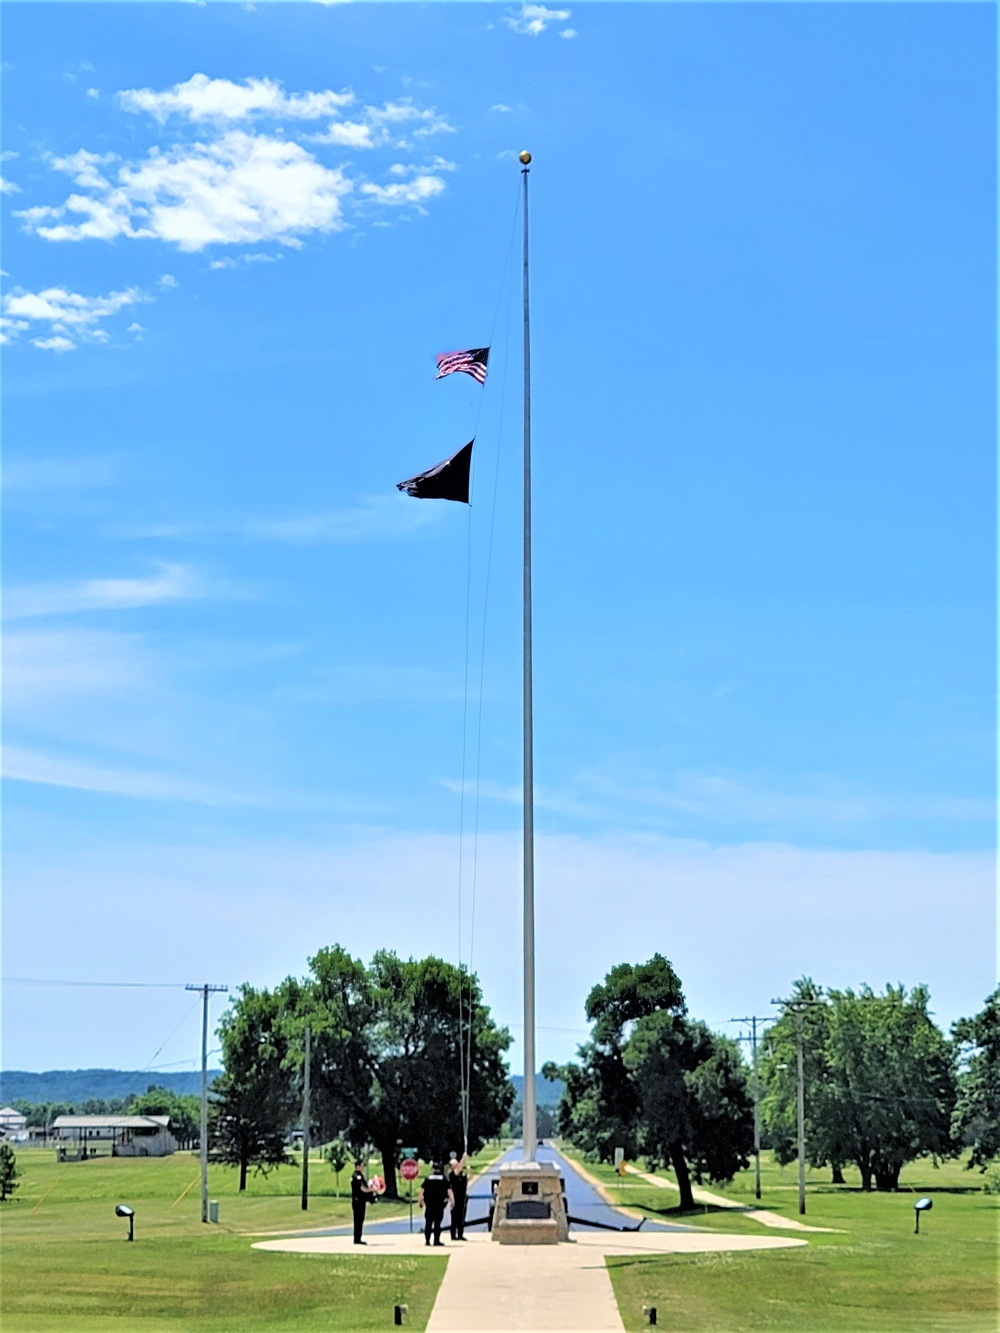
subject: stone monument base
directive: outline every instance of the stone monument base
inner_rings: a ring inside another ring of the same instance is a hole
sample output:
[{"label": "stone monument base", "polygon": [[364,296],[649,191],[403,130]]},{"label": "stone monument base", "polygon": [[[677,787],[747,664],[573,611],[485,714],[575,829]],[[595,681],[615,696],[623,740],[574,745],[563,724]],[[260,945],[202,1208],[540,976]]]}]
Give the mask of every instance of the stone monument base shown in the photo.
[{"label": "stone monument base", "polygon": [[563,1182],[557,1167],[552,1163],[525,1162],[504,1164],[498,1171],[491,1238],[502,1244],[553,1244],[568,1240],[568,1224]]}]

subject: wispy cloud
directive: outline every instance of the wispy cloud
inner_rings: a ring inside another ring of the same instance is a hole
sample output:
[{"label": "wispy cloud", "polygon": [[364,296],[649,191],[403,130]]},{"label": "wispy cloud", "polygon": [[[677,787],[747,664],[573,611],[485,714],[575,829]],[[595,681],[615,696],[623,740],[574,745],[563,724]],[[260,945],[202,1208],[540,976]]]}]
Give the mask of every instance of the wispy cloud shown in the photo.
[{"label": "wispy cloud", "polygon": [[205,522],[182,521],[143,525],[127,525],[115,529],[114,535],[131,538],[190,540],[217,535],[232,535],[255,541],[276,541],[294,545],[347,544],[401,538],[434,525],[442,518],[442,507],[416,503],[404,497],[375,495],[362,498],[358,504],[348,508],[297,514],[283,517],[237,516]]},{"label": "wispy cloud", "polygon": [[305,683],[282,688],[282,696],[304,701],[349,704],[368,701],[411,703],[418,702],[454,702],[464,697],[464,683],[458,674],[419,666],[345,666],[315,671]]},{"label": "wispy cloud", "polygon": [[108,611],[130,609],[166,602],[190,599],[207,595],[211,587],[192,567],[176,564],[162,564],[156,574],[146,578],[120,578],[87,580],[75,583],[26,585],[9,589],[4,600],[4,613],[8,620],[98,610]]},{"label": "wispy cloud", "polygon": [[[545,32],[551,25],[565,23],[571,16],[571,10],[550,8],[543,4],[524,3],[516,13],[504,15],[504,22],[513,31],[523,35],[538,36]],[[565,36],[576,36],[575,30],[565,28],[560,35]]]},{"label": "wispy cloud", "polygon": [[110,484],[115,480],[116,470],[110,459],[102,457],[9,457],[5,459],[2,476],[3,489],[8,492],[75,490],[102,487]]},{"label": "wispy cloud", "polygon": [[286,94],[280,82],[269,79],[249,78],[240,83],[225,79],[212,79],[202,73],[196,73],[189,80],[159,92],[149,88],[125,90],[118,94],[120,103],[126,111],[147,113],[161,124],[173,116],[196,123],[238,121],[262,118],[281,120],[312,120],[332,114],[353,103],[356,98],[350,90]]},{"label": "wispy cloud", "polygon": [[103,326],[104,321],[126,308],[150,299],[139,289],[135,287],[101,296],[87,296],[59,287],[48,288],[36,293],[16,287],[2,297],[3,314],[0,341],[9,342],[38,324],[48,325],[49,333],[44,337],[36,337],[31,340],[35,347],[59,351],[72,350],[76,344],[74,340],[107,341],[109,336]]},{"label": "wispy cloud", "polygon": [[241,805],[255,803],[249,798],[214,786],[161,772],[102,766],[6,745],[3,752],[3,776],[5,780],[60,787],[145,800],[195,802],[209,804]]}]

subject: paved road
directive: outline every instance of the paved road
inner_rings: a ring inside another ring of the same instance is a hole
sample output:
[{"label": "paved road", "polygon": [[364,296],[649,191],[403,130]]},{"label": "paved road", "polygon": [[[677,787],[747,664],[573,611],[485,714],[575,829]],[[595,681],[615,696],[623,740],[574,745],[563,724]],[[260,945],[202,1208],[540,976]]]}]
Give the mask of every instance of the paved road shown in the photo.
[{"label": "paved road", "polygon": [[[595,1188],[580,1176],[561,1154],[547,1144],[538,1148],[538,1159],[543,1162],[551,1162],[560,1167],[565,1181],[568,1210],[572,1217],[618,1227],[634,1228],[637,1224],[634,1219],[605,1202]],[[488,1214],[490,1199],[489,1178],[503,1162],[521,1160],[522,1150],[519,1143],[493,1164],[489,1173],[476,1183],[468,1198],[467,1215],[469,1219],[485,1219]],[[382,1235],[409,1232],[409,1217],[378,1220],[378,1205],[368,1209],[366,1231],[375,1230]],[[690,1227],[656,1221],[646,1221],[642,1231],[692,1231]],[[299,1233],[318,1236],[350,1234],[350,1227],[337,1227]],[[423,1230],[423,1214],[414,1205],[413,1228],[415,1232]],[[485,1228],[485,1221],[469,1229],[481,1233]],[[591,1231],[591,1227],[575,1228],[571,1224],[571,1229]],[[446,1214],[445,1227],[449,1223]]]}]

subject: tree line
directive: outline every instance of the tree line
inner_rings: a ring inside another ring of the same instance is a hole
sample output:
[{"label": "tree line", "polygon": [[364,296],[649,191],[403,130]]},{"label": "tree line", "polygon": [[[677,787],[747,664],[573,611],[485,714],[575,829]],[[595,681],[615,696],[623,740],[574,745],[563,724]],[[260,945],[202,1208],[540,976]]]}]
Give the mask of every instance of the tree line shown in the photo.
[{"label": "tree line", "polygon": [[151,1084],[144,1093],[130,1095],[123,1098],[88,1098],[75,1103],[55,1101],[35,1102],[19,1099],[11,1103],[14,1109],[25,1115],[27,1128],[49,1128],[59,1115],[170,1115],[171,1131],[183,1146],[193,1143],[200,1136],[200,1100],[197,1095],[176,1093],[159,1085]]},{"label": "tree line", "polygon": [[263,1172],[286,1159],[289,1129],[300,1123],[306,1027],[310,1033],[310,1134],[317,1142],[340,1140],[367,1156],[371,1148],[380,1156],[388,1195],[397,1195],[396,1169],[402,1147],[416,1149],[424,1159],[440,1158],[452,1150],[475,1151],[500,1132],[516,1095],[503,1059],[512,1039],[506,1029],[494,1024],[475,975],[435,957],[401,960],[394,952],[380,951],[367,966],[338,945],[320,950],[309,962],[310,976],[287,978],[272,990],[243,985],[219,1023],[224,1070],[212,1088],[210,1147],[213,1158],[240,1168],[240,1190],[245,1188],[249,1168]]},{"label": "tree line", "polygon": [[[797,1155],[797,1044],[800,1023],[804,1062],[806,1158],[813,1167],[829,1167],[836,1183],[849,1162],[859,1169],[863,1189],[895,1190],[903,1165],[919,1157],[948,1158],[970,1150],[969,1164],[984,1170],[1000,1152],[1000,989],[989,997],[981,1014],[955,1024],[949,1041],[929,1015],[927,987],[824,991],[809,979],[801,979],[766,1034],[759,1064],[763,1142],[784,1163]],[[594,1158],[610,1162],[616,1149],[673,1167],[683,1207],[693,1207],[692,1181],[726,1182],[748,1165],[753,1148],[753,1103],[751,1070],[737,1043],[689,1016],[680,981],[667,959],[656,953],[647,963],[616,966],[588,995],[584,1011],[593,1029],[576,1062],[545,1066],[546,1075],[563,1079],[566,1088],[557,1113],[559,1131]]]}]

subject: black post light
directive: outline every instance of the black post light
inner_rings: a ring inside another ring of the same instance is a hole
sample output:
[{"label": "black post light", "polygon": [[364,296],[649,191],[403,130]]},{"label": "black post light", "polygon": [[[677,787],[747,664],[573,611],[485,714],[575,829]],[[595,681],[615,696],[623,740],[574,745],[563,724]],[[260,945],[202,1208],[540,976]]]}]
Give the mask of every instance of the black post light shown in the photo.
[{"label": "black post light", "polygon": [[118,1204],[115,1208],[115,1215],[129,1220],[129,1233],[127,1239],[131,1243],[134,1239],[134,1210],[126,1204]]},{"label": "black post light", "polygon": [[919,1234],[920,1228],[920,1218],[922,1213],[930,1210],[933,1206],[933,1199],[926,1197],[922,1197],[916,1201],[914,1205],[915,1215],[915,1223],[914,1234]]}]

